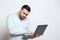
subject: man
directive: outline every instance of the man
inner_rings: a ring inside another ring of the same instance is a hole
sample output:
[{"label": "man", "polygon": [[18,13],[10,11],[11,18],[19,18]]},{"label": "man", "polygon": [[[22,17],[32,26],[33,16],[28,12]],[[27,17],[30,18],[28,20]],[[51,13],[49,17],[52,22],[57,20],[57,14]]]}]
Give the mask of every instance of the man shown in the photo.
[{"label": "man", "polygon": [[10,40],[23,40],[22,37],[24,37],[20,35],[27,34],[32,35],[33,33],[29,30],[30,24],[28,23],[30,23],[27,17],[30,12],[31,12],[31,8],[27,5],[23,5],[21,9],[22,10],[19,10],[16,14],[9,16],[8,16],[7,20],[7,24],[9,31],[10,35],[13,35],[13,37],[11,36]]}]

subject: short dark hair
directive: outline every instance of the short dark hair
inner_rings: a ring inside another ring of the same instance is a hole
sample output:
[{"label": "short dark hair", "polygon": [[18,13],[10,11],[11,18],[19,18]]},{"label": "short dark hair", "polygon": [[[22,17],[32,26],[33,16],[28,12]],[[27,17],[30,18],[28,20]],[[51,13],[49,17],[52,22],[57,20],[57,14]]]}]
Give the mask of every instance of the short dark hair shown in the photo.
[{"label": "short dark hair", "polygon": [[30,13],[31,9],[28,5],[23,5],[21,9],[25,9],[24,8],[28,11],[29,11]]}]

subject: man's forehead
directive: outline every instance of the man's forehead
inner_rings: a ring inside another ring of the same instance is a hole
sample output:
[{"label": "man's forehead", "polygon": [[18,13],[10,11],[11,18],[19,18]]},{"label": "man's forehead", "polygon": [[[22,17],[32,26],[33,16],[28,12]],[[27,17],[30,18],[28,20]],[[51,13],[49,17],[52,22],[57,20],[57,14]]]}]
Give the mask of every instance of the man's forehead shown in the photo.
[{"label": "man's forehead", "polygon": [[22,11],[27,14],[30,13],[25,9]]}]

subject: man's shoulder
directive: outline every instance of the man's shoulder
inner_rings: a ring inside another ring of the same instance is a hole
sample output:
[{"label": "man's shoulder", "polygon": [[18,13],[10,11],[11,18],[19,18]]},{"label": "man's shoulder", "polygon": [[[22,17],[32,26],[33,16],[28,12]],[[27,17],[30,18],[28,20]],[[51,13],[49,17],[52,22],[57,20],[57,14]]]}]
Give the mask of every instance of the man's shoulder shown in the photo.
[{"label": "man's shoulder", "polygon": [[15,18],[15,14],[13,15],[9,15],[7,16],[7,20],[13,20]]},{"label": "man's shoulder", "polygon": [[9,18],[12,18],[16,15],[14,14],[6,16]]}]

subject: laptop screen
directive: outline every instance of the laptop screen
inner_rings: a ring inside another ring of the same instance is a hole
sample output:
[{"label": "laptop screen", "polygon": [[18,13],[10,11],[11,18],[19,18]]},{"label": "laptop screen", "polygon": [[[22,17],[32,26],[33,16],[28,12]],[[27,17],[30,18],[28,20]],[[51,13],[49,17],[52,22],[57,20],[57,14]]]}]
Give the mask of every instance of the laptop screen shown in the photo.
[{"label": "laptop screen", "polygon": [[43,34],[45,30],[48,25],[38,25],[34,33],[34,37],[36,35],[43,35]]}]

